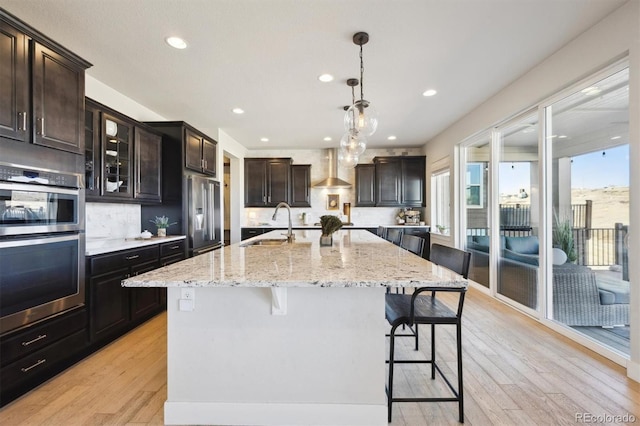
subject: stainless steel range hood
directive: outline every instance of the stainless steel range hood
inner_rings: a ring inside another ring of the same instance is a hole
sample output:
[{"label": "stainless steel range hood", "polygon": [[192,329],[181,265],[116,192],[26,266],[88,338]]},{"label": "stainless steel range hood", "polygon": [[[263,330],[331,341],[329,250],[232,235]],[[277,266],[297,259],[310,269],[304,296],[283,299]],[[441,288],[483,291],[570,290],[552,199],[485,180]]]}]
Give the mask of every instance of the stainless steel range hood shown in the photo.
[{"label": "stainless steel range hood", "polygon": [[328,169],[328,177],[325,179],[315,184],[314,187],[319,188],[351,188],[351,184],[339,178],[338,177],[338,154],[336,148],[327,149]]}]

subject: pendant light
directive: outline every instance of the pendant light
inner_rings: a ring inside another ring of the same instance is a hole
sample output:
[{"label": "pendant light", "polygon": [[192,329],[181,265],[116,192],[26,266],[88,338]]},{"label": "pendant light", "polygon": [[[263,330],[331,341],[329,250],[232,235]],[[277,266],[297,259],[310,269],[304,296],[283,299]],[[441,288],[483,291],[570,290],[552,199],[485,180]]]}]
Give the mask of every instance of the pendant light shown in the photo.
[{"label": "pendant light", "polygon": [[[340,141],[340,148],[352,157],[356,157],[356,165],[357,163],[357,159],[366,149],[367,140],[363,133],[355,127],[351,127],[345,132]],[[355,91],[354,87],[358,85],[359,83],[358,79],[351,78],[347,80],[347,85],[351,87],[352,95],[352,105],[355,105]],[[344,108],[348,114],[356,115],[356,111],[349,106],[348,106]],[[352,117],[352,123],[355,123],[356,117]]]},{"label": "pendant light", "polygon": [[354,102],[345,114],[344,119],[345,130],[350,131],[356,130],[361,134],[366,137],[373,135],[377,129],[378,121],[377,113],[370,103],[364,99],[364,84],[363,77],[364,73],[363,56],[363,50],[362,46],[369,41],[369,35],[365,32],[359,32],[353,35],[353,42],[360,47],[360,99]]}]

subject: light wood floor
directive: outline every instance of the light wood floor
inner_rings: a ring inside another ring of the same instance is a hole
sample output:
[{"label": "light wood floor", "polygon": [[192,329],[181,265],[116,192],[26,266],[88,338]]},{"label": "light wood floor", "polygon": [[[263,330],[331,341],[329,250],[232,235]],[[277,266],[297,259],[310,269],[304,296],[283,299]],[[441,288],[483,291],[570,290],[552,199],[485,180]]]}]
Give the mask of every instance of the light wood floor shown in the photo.
[{"label": "light wood floor", "polygon": [[[498,302],[472,289],[468,293],[463,318],[463,333],[465,400],[465,425],[576,425],[576,413],[589,413],[593,415],[620,415],[631,414],[640,420],[640,384],[627,379],[623,368],[553,332]],[[0,410],[0,425],[158,425],[163,423],[163,404],[166,398],[166,314],[162,314],[24,396]],[[453,403],[399,403],[394,406],[392,425],[434,425],[457,424],[457,405]],[[397,395],[405,394],[446,392],[440,381],[433,382],[427,375],[428,366],[406,365],[399,367],[396,384]],[[454,328],[441,326],[438,330],[438,352],[445,368],[455,370]],[[400,339],[401,354],[406,357],[422,355],[411,350],[411,339]],[[421,348],[428,350],[428,327],[421,334]]]}]

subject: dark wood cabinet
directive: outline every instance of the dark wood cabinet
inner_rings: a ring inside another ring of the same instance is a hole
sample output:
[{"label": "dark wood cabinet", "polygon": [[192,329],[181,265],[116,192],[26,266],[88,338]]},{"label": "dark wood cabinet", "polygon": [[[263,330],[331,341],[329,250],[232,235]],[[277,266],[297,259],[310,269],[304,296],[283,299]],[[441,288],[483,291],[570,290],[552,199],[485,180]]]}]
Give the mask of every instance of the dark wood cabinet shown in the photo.
[{"label": "dark wood cabinet", "polygon": [[216,177],[216,142],[208,139],[206,136],[190,128],[185,128],[185,168]]},{"label": "dark wood cabinet", "polygon": [[161,309],[160,288],[125,288],[121,287],[121,281],[129,277],[155,269],[159,266],[159,245],[153,245],[135,249],[127,250],[101,255],[92,256],[87,260],[89,305],[89,326],[91,342],[97,342],[105,339],[114,338],[126,331],[142,319],[147,317]]},{"label": "dark wood cabinet", "polygon": [[21,31],[0,20],[0,136],[19,141],[27,141],[29,137],[29,92],[27,38]]},{"label": "dark wood cabinet", "polygon": [[275,206],[280,202],[290,202],[290,196],[291,164],[291,158],[245,158],[245,207],[271,207]]},{"label": "dark wood cabinet", "polygon": [[88,345],[88,336],[86,331],[87,321],[87,314],[86,307],[82,306],[29,325],[2,336],[0,340],[1,367],[0,372],[0,406],[6,404],[16,397],[50,378],[82,356]]},{"label": "dark wood cabinet", "polygon": [[100,171],[101,167],[100,130],[100,111],[98,106],[87,98],[85,105],[85,131],[84,135],[85,139],[85,195],[88,199],[100,196],[101,180],[101,175]]},{"label": "dark wood cabinet", "polygon": [[355,172],[355,186],[356,184],[355,192],[355,207],[373,207],[376,205],[375,192],[375,173],[376,169],[375,164],[357,164]]},{"label": "dark wood cabinet", "polygon": [[245,240],[256,236],[261,235],[274,229],[276,228],[243,228],[245,227],[241,228],[241,240]]},{"label": "dark wood cabinet", "polygon": [[83,154],[84,140],[84,108],[85,70],[90,64],[0,9],[0,137],[78,154]]},{"label": "dark wood cabinet", "polygon": [[123,199],[131,199],[133,195],[133,137],[134,123],[123,116],[103,111],[101,115],[101,160],[102,166],[101,175],[102,196],[106,198]]},{"label": "dark wood cabinet", "polygon": [[291,188],[290,201],[289,203],[291,207],[311,207],[310,191],[311,179],[311,165],[291,165]]},{"label": "dark wood cabinet", "polygon": [[135,173],[134,190],[134,199],[161,202],[161,177],[162,147],[162,137],[158,134],[152,132],[146,129],[136,126],[134,135],[134,169]]},{"label": "dark wood cabinet", "polygon": [[112,202],[115,198],[119,202],[132,202],[148,204],[160,203],[162,198],[162,176],[161,172],[162,154],[162,137],[160,132],[115,111],[87,97],[85,104],[84,121],[86,194],[87,201]]},{"label": "dark wood cabinet", "polygon": [[388,157],[384,158],[374,158],[376,178],[375,182],[376,200],[376,206],[399,206],[402,204],[401,199],[401,170],[402,164],[399,157]]},{"label": "dark wood cabinet", "polygon": [[[375,175],[375,182],[373,186],[375,191],[375,206],[384,207],[426,207],[425,175],[426,167],[426,156],[407,156],[405,157],[374,157]],[[356,199],[360,193],[367,194],[370,189],[369,181],[363,178],[357,188]],[[370,170],[360,173],[369,176]],[[358,203],[357,206],[365,206]]]},{"label": "dark wood cabinet", "polygon": [[73,62],[55,51],[36,42],[32,42],[32,88],[35,135],[33,143],[79,154],[83,154],[84,140],[84,68],[79,67]]},{"label": "dark wood cabinet", "polygon": [[402,189],[401,196],[401,202],[404,207],[426,207],[426,201],[425,196],[426,192],[425,180],[426,166],[425,157],[419,156],[417,157],[408,157],[402,158],[401,167],[401,185]]}]

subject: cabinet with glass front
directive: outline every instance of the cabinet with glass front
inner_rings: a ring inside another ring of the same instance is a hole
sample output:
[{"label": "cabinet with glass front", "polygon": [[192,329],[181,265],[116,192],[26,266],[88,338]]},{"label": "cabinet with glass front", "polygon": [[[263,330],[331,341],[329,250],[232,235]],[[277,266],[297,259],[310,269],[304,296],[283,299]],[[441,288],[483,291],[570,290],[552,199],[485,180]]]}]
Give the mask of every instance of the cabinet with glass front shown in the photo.
[{"label": "cabinet with glass front", "polygon": [[102,162],[103,166],[102,187],[102,197],[127,198],[132,198],[132,156],[133,152],[132,145],[133,130],[134,126],[131,122],[119,118],[111,114],[103,113],[101,118],[102,148]]}]

